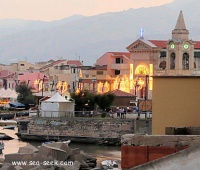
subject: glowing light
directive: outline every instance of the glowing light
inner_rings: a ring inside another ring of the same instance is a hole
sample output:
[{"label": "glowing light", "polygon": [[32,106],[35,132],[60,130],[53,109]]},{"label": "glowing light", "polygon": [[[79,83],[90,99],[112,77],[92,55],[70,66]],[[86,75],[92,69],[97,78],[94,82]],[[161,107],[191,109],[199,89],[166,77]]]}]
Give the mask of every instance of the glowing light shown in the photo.
[{"label": "glowing light", "polygon": [[140,39],[143,39],[144,37],[144,29],[142,27],[140,30]]},{"label": "glowing light", "polygon": [[150,64],[149,67],[150,67],[149,80],[149,90],[153,90],[153,77],[152,79],[153,71],[153,64]]},{"label": "glowing light", "polygon": [[106,93],[110,90],[109,86],[111,85],[107,82],[104,83],[100,82],[97,84],[97,89],[98,93],[102,93],[100,94]]},{"label": "glowing light", "polygon": [[75,92],[76,96],[77,95],[80,93],[80,89],[78,87]]},{"label": "glowing light", "polygon": [[84,77],[82,75],[82,71],[80,69],[79,73],[78,77],[79,75],[79,79],[80,78]]},{"label": "glowing light", "polygon": [[113,83],[113,88],[114,90],[119,89],[120,79],[118,75],[115,79],[115,81]]},{"label": "glowing light", "polygon": [[148,75],[149,73],[148,68],[144,65],[139,65],[136,67],[135,74],[139,74]]},{"label": "glowing light", "polygon": [[125,75],[122,75],[124,76],[120,79],[122,80],[120,80],[119,76],[116,77],[114,83],[113,84],[113,88],[114,90],[118,89],[125,92],[129,93],[130,91],[130,82],[129,78]]},{"label": "glowing light", "polygon": [[121,80],[120,85],[120,90],[128,93],[130,92],[129,81],[128,77],[125,75],[124,75]]},{"label": "glowing light", "polygon": [[141,90],[143,87],[145,83],[144,84],[144,80],[142,80],[142,79],[137,77],[134,81],[133,85],[134,83],[134,89],[137,90]]},{"label": "glowing light", "polygon": [[67,82],[63,81],[58,81],[56,88],[58,89],[60,93],[63,93],[67,91],[68,90],[68,86]]},{"label": "glowing light", "polygon": [[130,64],[130,81],[129,86],[130,84],[130,89],[133,89],[134,88],[133,79],[134,78],[133,71],[133,64]]},{"label": "glowing light", "polygon": [[42,90],[43,86],[43,81],[39,79],[36,79],[34,82],[34,88],[38,91]]}]

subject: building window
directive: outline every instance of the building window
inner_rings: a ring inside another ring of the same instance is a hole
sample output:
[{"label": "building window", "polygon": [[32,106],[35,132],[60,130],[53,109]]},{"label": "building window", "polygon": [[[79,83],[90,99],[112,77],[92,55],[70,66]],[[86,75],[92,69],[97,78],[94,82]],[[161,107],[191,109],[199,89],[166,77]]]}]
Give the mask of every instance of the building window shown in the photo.
[{"label": "building window", "polygon": [[160,61],[159,68],[160,68],[164,70],[166,67],[166,61],[162,61],[161,63]]},{"label": "building window", "polygon": [[187,69],[185,70],[189,69],[189,54],[188,53],[184,53],[183,56],[182,61],[182,65],[183,69]]},{"label": "building window", "polygon": [[69,70],[69,66],[67,65],[61,65],[60,68],[60,70]]},{"label": "building window", "polygon": [[103,75],[103,71],[97,71],[97,75]]},{"label": "building window", "polygon": [[116,64],[119,64],[120,62],[120,58],[116,58]]},{"label": "building window", "polygon": [[76,73],[76,69],[74,67],[73,69],[73,73]]},{"label": "building window", "polygon": [[170,69],[175,69],[175,53],[171,53],[170,60]]},{"label": "building window", "polygon": [[120,74],[120,70],[115,70],[115,75],[119,75]]},{"label": "building window", "polygon": [[148,68],[144,65],[139,65],[136,67],[135,74],[144,74],[145,75],[149,74]]},{"label": "building window", "polygon": [[166,51],[161,51],[160,54],[160,58],[165,57],[166,57]]},{"label": "building window", "polygon": [[195,51],[194,54],[194,58],[200,58],[200,52],[199,51]]},{"label": "building window", "polygon": [[24,64],[20,64],[20,66],[24,66]]}]

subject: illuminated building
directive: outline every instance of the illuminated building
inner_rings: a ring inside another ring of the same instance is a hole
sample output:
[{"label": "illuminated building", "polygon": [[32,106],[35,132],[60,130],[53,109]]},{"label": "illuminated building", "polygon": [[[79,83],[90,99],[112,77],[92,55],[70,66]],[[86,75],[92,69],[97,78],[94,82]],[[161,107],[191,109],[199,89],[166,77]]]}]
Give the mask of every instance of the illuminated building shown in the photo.
[{"label": "illuminated building", "polygon": [[[107,72],[107,76],[108,77],[104,76],[104,81],[100,81],[111,83],[109,87],[110,91],[118,89],[122,90],[122,91],[137,95],[138,97],[152,99],[153,81],[152,75],[164,76],[167,75],[200,75],[200,41],[192,41],[188,36],[189,32],[186,28],[184,19],[182,11],[180,13],[174,30],[172,30],[172,35],[171,39],[167,40],[146,40],[144,34],[144,29],[139,30],[141,34],[139,39],[130,44],[127,48],[128,52],[108,52],[96,60],[95,66],[91,72],[91,68],[87,73],[87,76],[97,75],[96,67],[102,66],[105,68],[104,72]],[[99,81],[98,77],[95,77],[95,82],[97,86]],[[100,93],[102,92],[96,85],[96,92]],[[82,78],[81,82],[84,82],[84,78]],[[145,90],[148,89],[148,92]],[[82,88],[84,89],[84,85]]]}]

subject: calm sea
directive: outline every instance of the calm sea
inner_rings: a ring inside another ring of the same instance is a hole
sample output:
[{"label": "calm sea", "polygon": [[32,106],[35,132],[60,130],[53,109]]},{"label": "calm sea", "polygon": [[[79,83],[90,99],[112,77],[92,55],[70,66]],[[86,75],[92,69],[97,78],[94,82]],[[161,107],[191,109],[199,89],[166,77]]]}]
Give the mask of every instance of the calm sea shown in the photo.
[{"label": "calm sea", "polygon": [[[97,160],[97,164],[99,165],[101,161],[109,159],[116,160],[120,166],[121,162],[121,154],[120,147],[118,146],[101,146],[89,144],[80,144],[70,143],[70,148],[78,148],[88,154],[96,158]],[[11,130],[5,129],[4,131],[2,127],[0,127],[0,132],[4,133],[14,138],[13,140],[7,140],[9,141],[4,140],[5,148],[3,151],[3,154],[0,154],[0,158],[4,158],[5,155],[11,153],[17,153],[20,146],[21,147],[25,146],[29,143],[28,142],[21,141],[18,138],[15,134],[17,131],[17,129],[13,130]],[[37,146],[38,146],[42,143],[38,142],[29,142],[31,144]]]}]

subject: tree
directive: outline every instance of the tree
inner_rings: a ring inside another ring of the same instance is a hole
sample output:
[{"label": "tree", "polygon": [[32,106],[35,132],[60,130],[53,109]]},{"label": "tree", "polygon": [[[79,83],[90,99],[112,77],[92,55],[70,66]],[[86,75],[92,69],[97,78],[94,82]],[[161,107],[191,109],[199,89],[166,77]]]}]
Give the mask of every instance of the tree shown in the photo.
[{"label": "tree", "polygon": [[108,94],[100,94],[95,96],[95,102],[99,107],[99,108],[103,110],[108,109],[110,108],[115,98],[115,95],[111,93],[106,93]]},{"label": "tree", "polygon": [[22,82],[16,87],[16,91],[18,94],[17,100],[21,103],[25,105],[27,109],[27,106],[29,106],[29,104],[34,104],[36,103],[35,98],[33,95],[31,89],[32,91],[32,87],[29,87],[25,81],[23,82]]},{"label": "tree", "polygon": [[71,93],[71,97],[75,100],[75,110],[78,111],[82,111],[84,109],[89,111],[94,110],[95,105],[98,105],[100,109],[104,110],[111,107],[109,106],[113,105],[112,104],[116,96],[110,93],[104,94],[95,94],[91,93],[88,91],[81,91],[78,93]]},{"label": "tree", "polygon": [[82,111],[84,109],[89,111],[94,110],[94,104],[95,106],[94,99],[95,95],[87,91],[81,91],[78,93],[71,93],[71,99],[72,97],[75,101],[75,110],[78,111]]}]

